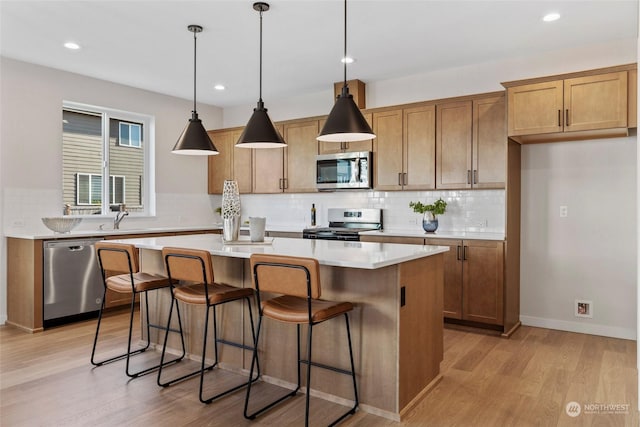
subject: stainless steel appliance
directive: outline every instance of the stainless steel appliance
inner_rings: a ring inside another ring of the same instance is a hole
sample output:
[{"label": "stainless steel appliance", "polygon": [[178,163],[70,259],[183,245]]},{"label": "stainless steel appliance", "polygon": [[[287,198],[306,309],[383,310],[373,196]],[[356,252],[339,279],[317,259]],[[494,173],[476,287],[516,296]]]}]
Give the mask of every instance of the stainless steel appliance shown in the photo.
[{"label": "stainless steel appliance", "polygon": [[83,239],[81,240],[67,240],[45,241],[43,249],[44,254],[43,269],[43,312],[44,328],[85,318],[96,317],[100,308],[104,291],[101,274],[94,246],[95,242],[103,239]]},{"label": "stainless steel appliance", "polygon": [[372,209],[370,208],[356,209],[330,208],[328,211],[329,227],[308,228],[303,230],[303,238],[311,239],[358,241],[360,240],[358,233],[364,231],[378,230],[382,229],[382,209]]},{"label": "stainless steel appliance", "polygon": [[334,154],[318,155],[316,162],[316,185],[319,190],[354,189],[365,189],[372,188],[372,166],[371,162],[372,156],[372,152],[350,152]]}]

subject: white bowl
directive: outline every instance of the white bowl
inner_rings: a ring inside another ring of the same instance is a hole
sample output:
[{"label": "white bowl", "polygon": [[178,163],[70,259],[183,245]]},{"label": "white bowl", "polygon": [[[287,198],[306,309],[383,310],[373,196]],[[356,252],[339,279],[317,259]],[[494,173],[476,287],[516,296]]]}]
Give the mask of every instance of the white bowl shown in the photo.
[{"label": "white bowl", "polygon": [[41,218],[45,226],[51,230],[57,233],[68,233],[78,225],[82,220],[82,218],[76,217],[48,217],[44,218]]}]

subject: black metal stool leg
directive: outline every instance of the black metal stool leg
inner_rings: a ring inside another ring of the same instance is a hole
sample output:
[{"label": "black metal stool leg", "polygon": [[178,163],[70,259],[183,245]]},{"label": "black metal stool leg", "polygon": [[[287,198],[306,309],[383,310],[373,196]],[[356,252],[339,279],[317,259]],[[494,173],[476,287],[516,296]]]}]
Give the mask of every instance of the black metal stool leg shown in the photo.
[{"label": "black metal stool leg", "polygon": [[[312,340],[313,324],[309,324],[308,330],[307,353],[308,364],[307,365],[307,376],[306,391],[305,414],[305,427],[308,427],[309,419],[310,392],[311,388],[310,384],[311,378],[312,356]],[[300,363],[297,365],[300,366]]]},{"label": "black metal stool leg", "polygon": [[[296,389],[257,410],[249,415],[248,410],[248,406],[250,398],[251,387],[252,381],[249,382],[247,386],[247,391],[245,399],[244,417],[251,420],[255,419],[260,414],[268,410],[283,401],[291,397],[295,396],[300,388],[300,340],[299,325],[297,325],[298,359],[297,365],[298,369],[298,383]],[[260,314],[258,325],[254,349],[254,356],[253,354],[250,373],[250,377],[252,377],[254,368],[254,364],[257,364],[258,343],[261,330],[263,316]]]}]

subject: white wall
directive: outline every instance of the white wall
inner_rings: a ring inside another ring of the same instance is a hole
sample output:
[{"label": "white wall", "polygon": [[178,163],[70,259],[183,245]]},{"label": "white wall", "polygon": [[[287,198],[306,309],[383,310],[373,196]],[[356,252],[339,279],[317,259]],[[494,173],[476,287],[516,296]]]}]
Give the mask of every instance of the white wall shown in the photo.
[{"label": "white wall", "polygon": [[[366,82],[366,99],[368,108],[372,108],[479,93],[504,90],[501,82],[631,63],[636,62],[637,39],[625,39],[610,43],[594,45],[584,48],[552,51],[536,56],[524,56],[501,61],[495,61],[382,81]],[[265,99],[265,105],[268,109],[270,117],[275,121],[328,114],[334,102],[333,86],[329,78],[326,91],[308,94],[301,94],[285,99]],[[224,109],[224,127],[242,126],[246,124],[255,105],[249,105]],[[357,79],[358,75],[350,75],[349,79]]]},{"label": "white wall", "polygon": [[[525,324],[632,339],[636,339],[636,281],[637,273],[636,234],[636,137],[614,139],[529,145],[522,148],[521,314],[521,319]],[[593,318],[582,318],[574,316],[574,304],[576,299],[592,300]],[[560,218],[560,205],[568,207],[568,217]]]},{"label": "white wall", "polygon": [[[62,104],[64,100],[153,115],[155,119],[155,158],[157,209],[155,218],[127,218],[124,222],[138,226],[178,224],[202,225],[213,219],[213,210],[207,191],[207,158],[173,155],[170,151],[191,115],[192,101],[180,99],[1,57],[0,72],[2,76],[0,87],[1,122],[0,137],[2,155],[0,159],[0,217],[3,233],[0,248],[0,323],[6,319],[6,274],[4,248],[4,236],[7,231],[46,231],[40,220],[42,216],[62,214],[62,163],[61,159],[62,129]],[[209,129],[222,126],[222,109],[199,104],[198,109],[200,117]],[[96,230],[100,223],[107,223],[109,219],[97,218],[93,220],[85,219],[78,229]]]}]

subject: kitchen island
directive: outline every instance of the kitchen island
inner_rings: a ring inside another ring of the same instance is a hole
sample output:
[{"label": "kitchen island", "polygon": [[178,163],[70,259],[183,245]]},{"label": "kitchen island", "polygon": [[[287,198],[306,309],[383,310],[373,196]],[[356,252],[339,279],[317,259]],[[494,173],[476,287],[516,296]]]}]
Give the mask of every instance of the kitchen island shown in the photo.
[{"label": "kitchen island", "polygon": [[[440,379],[440,363],[443,357],[443,254],[448,247],[364,242],[353,242],[276,238],[262,244],[224,243],[220,235],[191,235],[184,236],[142,238],[121,240],[134,244],[140,249],[141,267],[146,272],[165,272],[160,250],[168,246],[207,250],[212,255],[216,282],[242,287],[252,287],[249,260],[252,253],[266,253],[317,258],[321,266],[322,299],[353,302],[356,308],[350,314],[361,410],[399,421]],[[272,321],[264,324],[259,349],[269,345],[269,353],[259,353],[263,380],[290,387],[296,382],[295,328]],[[342,322],[328,322],[314,330],[314,361],[348,366],[348,354],[346,350],[346,334]],[[241,302],[218,309],[223,337],[251,343],[248,317]],[[349,378],[315,370],[312,394],[341,403],[351,398]],[[187,307],[182,311],[186,332],[187,352],[197,358],[201,351],[203,311],[202,307]],[[224,366],[232,370],[248,370],[251,358],[250,352],[223,346],[220,356]],[[150,297],[151,323],[158,323],[166,320],[169,292],[158,292]],[[176,350],[180,344],[177,337],[171,337],[168,345]],[[152,340],[159,343],[161,337],[155,336]]]}]

